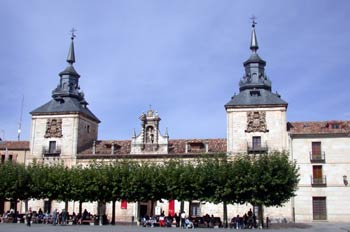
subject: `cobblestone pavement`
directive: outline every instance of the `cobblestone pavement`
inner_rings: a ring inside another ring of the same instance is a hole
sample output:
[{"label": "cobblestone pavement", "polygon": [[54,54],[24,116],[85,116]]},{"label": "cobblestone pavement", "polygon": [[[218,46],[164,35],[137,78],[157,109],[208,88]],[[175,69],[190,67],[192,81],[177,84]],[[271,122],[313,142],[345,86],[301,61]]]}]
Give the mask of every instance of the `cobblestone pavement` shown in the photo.
[{"label": "cobblestone pavement", "polygon": [[[29,231],[38,232],[81,232],[79,231],[86,232],[152,232],[179,232],[184,230],[177,228],[161,228],[157,227],[153,228],[147,228],[135,226],[120,226],[122,225],[114,226],[109,225],[103,226],[76,225],[70,226],[71,225],[63,226],[56,226],[48,225],[34,224],[30,227],[28,227],[24,224],[12,224],[2,223],[0,226],[0,232],[31,232]],[[312,224],[290,224],[273,229],[266,229],[263,231],[270,231],[274,232],[279,231],[285,231],[292,232],[290,231],[305,232],[338,232],[350,232],[350,223],[345,224],[319,223],[314,223]],[[208,229],[198,228],[193,231],[233,231],[237,231],[232,229]],[[248,229],[243,231],[249,231]]]}]

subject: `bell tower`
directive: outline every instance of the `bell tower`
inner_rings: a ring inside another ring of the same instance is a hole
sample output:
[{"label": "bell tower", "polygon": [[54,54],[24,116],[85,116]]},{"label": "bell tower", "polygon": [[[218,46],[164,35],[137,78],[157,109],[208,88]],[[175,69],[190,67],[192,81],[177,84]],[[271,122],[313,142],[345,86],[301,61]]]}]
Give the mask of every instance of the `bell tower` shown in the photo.
[{"label": "bell tower", "polygon": [[60,78],[59,83],[56,88],[52,91],[52,99],[47,103],[39,107],[31,112],[32,118],[32,123],[30,141],[30,148],[31,152],[27,160],[28,163],[35,159],[44,163],[60,162],[64,161],[67,166],[74,164],[77,153],[87,145],[91,145],[93,141],[97,139],[98,131],[98,125],[100,121],[87,107],[88,104],[84,97],[84,93],[80,91],[79,80],[80,76],[75,69],[73,65],[75,63],[74,40],[74,29],[72,32],[71,41],[67,58],[68,65],[63,71],[59,73]]},{"label": "bell tower", "polygon": [[286,117],[287,103],[281,99],[280,95],[272,92],[272,87],[271,82],[265,73],[266,62],[258,55],[257,50],[259,49],[257,37],[255,29],[256,23],[253,18],[250,46],[251,54],[248,60],[243,63],[245,71],[243,78],[239,81],[239,94],[235,94],[225,106],[227,117],[227,153],[233,155],[243,153],[252,153],[256,154],[265,153],[272,150],[284,150],[288,149],[288,141],[286,125],[287,125]]},{"label": "bell tower", "polygon": [[136,132],[134,132],[134,136],[132,137],[131,148],[131,154],[168,154],[168,142],[169,138],[167,130],[164,136],[161,135],[159,128],[159,123],[161,119],[156,111],[155,111],[150,108],[147,112],[142,114],[139,118],[141,121],[141,131],[139,135],[136,135]]}]

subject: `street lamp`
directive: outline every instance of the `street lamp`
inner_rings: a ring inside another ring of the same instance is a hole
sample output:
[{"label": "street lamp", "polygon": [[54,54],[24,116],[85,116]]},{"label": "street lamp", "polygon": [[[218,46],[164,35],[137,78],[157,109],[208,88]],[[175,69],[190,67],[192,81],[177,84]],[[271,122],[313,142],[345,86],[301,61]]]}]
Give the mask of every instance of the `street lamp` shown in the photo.
[{"label": "street lamp", "polygon": [[348,184],[347,176],[345,175],[344,174],[343,179],[344,185],[347,186]]}]

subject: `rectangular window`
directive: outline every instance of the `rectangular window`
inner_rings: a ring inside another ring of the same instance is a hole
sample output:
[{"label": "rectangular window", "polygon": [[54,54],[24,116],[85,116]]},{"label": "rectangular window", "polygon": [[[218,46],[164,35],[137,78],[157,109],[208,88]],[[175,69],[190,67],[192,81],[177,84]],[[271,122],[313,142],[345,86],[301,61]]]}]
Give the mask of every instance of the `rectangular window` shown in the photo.
[{"label": "rectangular window", "polygon": [[261,148],[261,137],[259,136],[253,136],[252,139],[252,145],[254,150],[257,150]]},{"label": "rectangular window", "polygon": [[314,165],[313,168],[313,175],[314,179],[321,179],[322,177],[322,165]]},{"label": "rectangular window", "polygon": [[5,162],[5,155],[1,155],[1,164],[4,164]]},{"label": "rectangular window", "polygon": [[321,156],[321,142],[312,142],[312,155],[315,156]]},{"label": "rectangular window", "polygon": [[121,209],[127,209],[127,201],[126,200],[122,200],[121,203]]},{"label": "rectangular window", "polygon": [[339,124],[335,123],[333,124],[331,124],[331,128],[334,129],[339,129],[340,128]]},{"label": "rectangular window", "polygon": [[50,141],[49,144],[49,153],[51,154],[56,152],[56,141]]},{"label": "rectangular window", "polygon": [[326,197],[313,197],[313,220],[327,220],[326,202]]},{"label": "rectangular window", "polygon": [[313,168],[312,185],[315,187],[320,187],[326,185],[326,178],[323,174],[322,167],[322,165],[314,165]]},{"label": "rectangular window", "polygon": [[192,203],[191,206],[191,216],[200,216],[200,204],[198,203]]}]

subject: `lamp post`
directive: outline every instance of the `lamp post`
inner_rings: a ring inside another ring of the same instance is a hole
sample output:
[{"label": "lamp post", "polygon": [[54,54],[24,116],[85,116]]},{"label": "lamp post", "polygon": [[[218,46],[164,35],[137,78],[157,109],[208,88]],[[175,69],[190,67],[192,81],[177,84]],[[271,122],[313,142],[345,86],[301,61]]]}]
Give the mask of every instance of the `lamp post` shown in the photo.
[{"label": "lamp post", "polygon": [[348,184],[347,176],[345,174],[343,177],[343,182],[346,187]]}]

